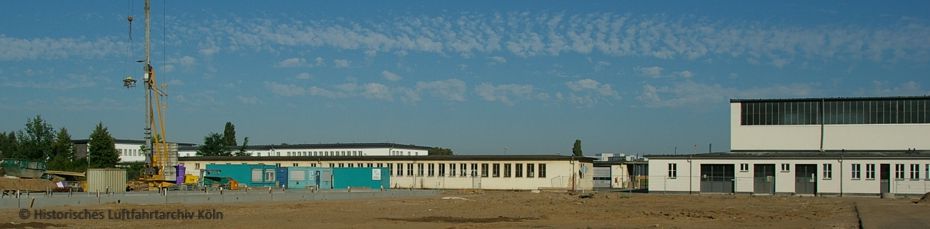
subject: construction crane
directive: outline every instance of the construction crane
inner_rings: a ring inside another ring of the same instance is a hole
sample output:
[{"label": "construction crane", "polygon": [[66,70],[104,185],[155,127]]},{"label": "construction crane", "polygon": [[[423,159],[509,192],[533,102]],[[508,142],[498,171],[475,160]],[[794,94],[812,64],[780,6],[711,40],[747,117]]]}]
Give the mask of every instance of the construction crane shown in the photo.
[{"label": "construction crane", "polygon": [[[145,144],[142,149],[146,158],[146,162],[142,179],[151,188],[160,188],[173,185],[176,178],[176,167],[177,161],[176,146],[169,145],[166,134],[164,105],[162,102],[162,98],[168,95],[163,89],[164,86],[159,86],[154,68],[151,63],[151,33],[150,0],[145,0],[144,10],[145,36],[145,60],[136,61],[144,63],[142,83],[145,90],[145,101],[146,105],[145,116]],[[125,87],[130,88],[135,86],[136,80],[132,76],[128,76],[122,81]],[[130,25],[130,40],[131,38],[131,25],[134,17],[130,16],[127,19]],[[153,136],[152,134],[153,130],[157,133]]]}]

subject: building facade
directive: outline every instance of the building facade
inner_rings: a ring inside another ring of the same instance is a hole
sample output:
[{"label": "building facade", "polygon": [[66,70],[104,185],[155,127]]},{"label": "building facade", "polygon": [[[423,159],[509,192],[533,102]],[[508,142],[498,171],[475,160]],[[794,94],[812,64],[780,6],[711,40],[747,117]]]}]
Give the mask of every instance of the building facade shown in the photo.
[{"label": "building facade", "polygon": [[[120,163],[126,163],[145,162],[145,156],[142,150],[142,146],[146,144],[144,140],[114,139],[114,145],[119,155]],[[88,154],[88,147],[89,139],[80,139],[71,141],[74,145],[75,153],[76,158],[85,158]],[[183,143],[177,143],[178,147],[191,147],[195,144]],[[91,151],[90,155],[94,155]]]},{"label": "building facade", "polygon": [[[362,156],[427,156],[430,148],[423,146],[410,145],[390,143],[339,143],[335,144],[301,144],[259,145],[247,146],[246,153],[251,156],[258,157],[299,156],[322,156],[326,157],[335,156],[341,157]],[[179,156],[184,157],[192,157],[197,156],[197,147],[192,146],[186,147],[179,147]]]},{"label": "building facade", "polygon": [[550,155],[468,155],[413,157],[400,156],[273,156],[251,157],[181,157],[178,162],[185,166],[188,175],[196,175],[209,164],[251,164],[272,165],[280,167],[319,167],[326,168],[377,167],[387,168],[390,172],[391,188],[432,189],[481,189],[504,190],[531,190],[548,189],[571,190],[593,190],[593,158]]},{"label": "building facade", "polygon": [[749,100],[731,100],[731,152],[685,155],[649,155],[649,192],[655,192],[784,194],[837,195],[876,195],[885,193],[902,194],[922,194],[930,191],[930,102],[930,96],[894,97]]}]

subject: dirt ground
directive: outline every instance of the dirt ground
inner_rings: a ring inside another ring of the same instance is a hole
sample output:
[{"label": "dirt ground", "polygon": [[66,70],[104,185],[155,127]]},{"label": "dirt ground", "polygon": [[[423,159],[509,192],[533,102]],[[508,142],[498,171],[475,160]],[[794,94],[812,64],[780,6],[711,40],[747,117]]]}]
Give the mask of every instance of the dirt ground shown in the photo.
[{"label": "dirt ground", "polygon": [[438,196],[395,199],[369,199],[330,201],[314,201],[287,203],[208,204],[132,205],[111,205],[53,208],[44,210],[71,210],[94,209],[100,210],[135,209],[173,211],[179,209],[193,211],[212,209],[222,213],[222,219],[168,220],[123,220],[113,219],[91,220],[54,220],[20,219],[18,209],[0,210],[0,227],[78,227],[132,228],[143,227],[198,228],[258,228],[270,226],[276,228],[505,228],[855,228],[860,227],[855,205],[860,201],[881,203],[883,207],[894,208],[898,205],[912,205],[922,212],[930,212],[930,204],[915,204],[905,200],[885,200],[874,198],[788,197],[760,197],[721,195],[682,195],[599,193],[587,199],[565,193],[497,192],[447,191]]}]

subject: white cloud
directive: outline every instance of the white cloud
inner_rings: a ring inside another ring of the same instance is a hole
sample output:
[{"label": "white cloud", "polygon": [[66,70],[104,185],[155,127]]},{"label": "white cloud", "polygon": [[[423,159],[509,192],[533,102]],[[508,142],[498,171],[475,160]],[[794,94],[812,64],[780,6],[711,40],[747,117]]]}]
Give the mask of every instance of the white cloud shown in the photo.
[{"label": "white cloud", "polygon": [[492,62],[493,63],[500,64],[507,63],[507,59],[501,56],[491,56],[493,57],[489,57],[489,58]]},{"label": "white cloud", "polygon": [[480,97],[486,101],[495,102],[500,102],[506,105],[511,106],[520,100],[544,100],[548,99],[548,94],[538,91],[533,85],[505,84],[495,85],[488,83],[483,83],[476,87],[475,91]]},{"label": "white cloud", "polygon": [[296,58],[291,58],[285,59],[274,65],[277,67],[287,68],[290,67],[297,67],[302,66],[306,64],[306,60],[303,58],[298,58],[294,57]]},{"label": "white cloud", "polygon": [[177,62],[179,64],[185,67],[189,67],[194,65],[196,63],[196,59],[194,57],[188,56],[184,56],[180,58],[179,58]]},{"label": "white cloud", "polygon": [[4,34],[0,34],[0,61],[41,60],[72,59],[76,58],[93,59],[108,57],[124,57],[129,44],[117,38],[111,37],[104,37],[92,39],[80,38],[24,38],[8,37]]},{"label": "white cloud", "polygon": [[[4,79],[0,85],[6,87],[22,88],[41,89],[66,90],[73,89],[96,87],[98,84],[99,79],[83,74],[67,74],[64,78],[66,79],[56,79],[43,76],[31,76],[35,71],[29,69],[24,74],[35,80],[25,81],[16,81]],[[44,75],[48,73],[44,71],[37,71],[40,73],[34,73]]]},{"label": "white cloud", "polygon": [[653,67],[648,67],[636,68],[636,72],[637,70],[641,75],[648,76],[653,78],[657,78],[661,76],[664,69],[662,67],[656,66],[651,66]]},{"label": "white cloud", "polygon": [[296,85],[290,84],[285,84],[274,82],[265,82],[265,87],[275,94],[282,96],[302,96],[308,91],[302,87]]},{"label": "white cloud", "polygon": [[466,100],[465,95],[467,89],[466,84],[464,81],[456,79],[449,79],[447,80],[434,81],[426,82],[417,82],[416,87],[416,91],[425,91],[425,92],[438,97],[445,100],[461,102]]},{"label": "white cloud", "polygon": [[581,80],[566,82],[566,86],[573,91],[578,92],[594,92],[602,96],[617,96],[617,92],[612,89],[611,85],[602,83],[592,79],[583,79]]},{"label": "white cloud", "polygon": [[647,106],[652,107],[667,107],[698,106],[710,104],[722,104],[733,98],[779,98],[802,97],[810,97],[815,90],[813,86],[809,84],[799,84],[777,85],[741,89],[725,87],[718,84],[705,84],[687,80],[688,81],[678,82],[668,86],[656,86],[649,84],[644,84],[642,92],[637,98]]},{"label": "white cloud", "polygon": [[923,90],[920,84],[914,81],[909,81],[902,83],[898,85],[894,85],[887,82],[879,81],[872,81],[873,87],[871,92],[859,93],[871,96],[907,96],[926,95],[930,94],[930,91]]},{"label": "white cloud", "polygon": [[391,81],[397,81],[402,79],[402,77],[392,72],[385,70],[381,72],[384,79]]},{"label": "white cloud", "polygon": [[[297,48],[331,48],[341,50],[353,50],[370,55],[381,53],[395,53],[400,56],[416,52],[442,55],[453,54],[464,56],[483,54],[490,56],[514,55],[523,57],[540,56],[556,56],[566,53],[586,55],[597,54],[620,57],[625,56],[652,57],[662,59],[709,59],[730,58],[782,66],[814,60],[840,60],[886,62],[897,61],[930,62],[930,43],[924,39],[930,35],[930,26],[918,21],[904,20],[882,26],[830,25],[820,26],[799,26],[769,25],[764,22],[719,20],[685,20],[681,18],[647,15],[640,16],[615,13],[567,14],[560,13],[505,12],[489,14],[464,13],[440,16],[400,16],[376,22],[314,20],[297,22],[260,18],[237,18],[235,23],[227,22],[226,18],[200,21],[176,25],[176,29],[184,40],[205,40],[200,45],[202,54],[212,54],[221,49],[275,52]],[[28,48],[20,48],[15,52],[0,51],[1,53],[31,53],[7,55],[16,58],[44,58],[42,52],[58,52],[56,48],[34,53]],[[58,41],[40,41],[41,45]],[[0,47],[8,47],[0,40]],[[126,50],[121,47],[113,52]]]},{"label": "white cloud", "polygon": [[677,75],[683,78],[688,79],[692,78],[694,75],[693,73],[687,70],[684,71],[676,72],[676,76]]},{"label": "white cloud", "polygon": [[301,80],[308,80],[313,78],[313,76],[309,73],[304,72],[296,75],[295,78]]},{"label": "white cloud", "polygon": [[251,105],[258,104],[262,101],[261,100],[254,96],[237,96],[237,99],[242,103]]},{"label": "white cloud", "polygon": [[336,59],[332,61],[334,62],[333,63],[336,68],[345,68],[349,67],[351,63],[349,60],[341,59]]},{"label": "white cloud", "polygon": [[185,84],[182,80],[178,79],[172,79],[168,81],[167,84],[171,86],[181,86]]}]

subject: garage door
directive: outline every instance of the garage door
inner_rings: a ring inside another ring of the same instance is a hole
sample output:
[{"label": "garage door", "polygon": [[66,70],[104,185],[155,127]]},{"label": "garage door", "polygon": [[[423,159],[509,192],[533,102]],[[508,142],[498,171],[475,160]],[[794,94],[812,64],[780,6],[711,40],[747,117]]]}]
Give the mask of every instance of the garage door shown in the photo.
[{"label": "garage door", "polygon": [[734,172],[735,166],[732,164],[701,164],[701,193],[734,193]]}]

